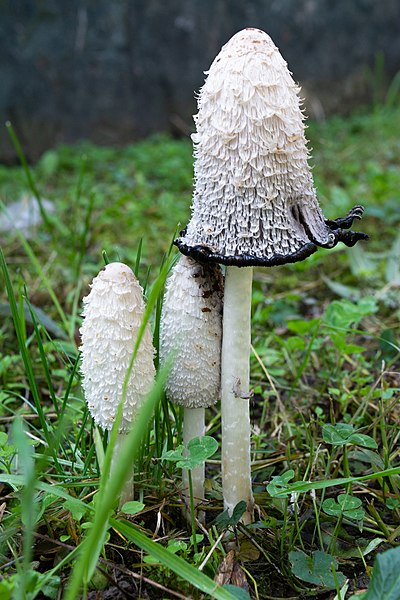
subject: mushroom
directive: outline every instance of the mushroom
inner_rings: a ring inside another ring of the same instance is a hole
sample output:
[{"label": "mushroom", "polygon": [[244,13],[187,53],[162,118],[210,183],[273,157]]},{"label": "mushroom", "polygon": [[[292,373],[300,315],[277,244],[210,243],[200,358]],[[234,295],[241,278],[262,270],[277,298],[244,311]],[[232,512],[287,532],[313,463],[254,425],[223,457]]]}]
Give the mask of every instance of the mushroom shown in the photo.
[{"label": "mushroom", "polygon": [[[162,310],[160,340],[160,358],[164,362],[171,353],[174,359],[165,387],[167,399],[184,408],[183,433],[183,441],[185,448],[191,439],[205,435],[205,408],[215,404],[220,398],[220,376],[221,354],[223,281],[218,265],[200,263],[191,258],[182,255],[173,269],[167,282]],[[193,497],[197,504],[204,499],[204,481],[205,473],[204,465],[193,469],[191,474]],[[183,471],[183,494],[185,499],[189,500],[189,490],[188,473]]]},{"label": "mushroom", "polygon": [[195,117],[196,131],[193,135],[195,163],[195,184],[191,221],[175,242],[182,253],[196,259],[226,265],[223,320],[222,371],[222,470],[225,507],[231,512],[238,501],[245,500],[248,508],[242,519],[245,524],[252,520],[253,505],[250,470],[249,382],[250,315],[253,266],[271,266],[303,260],[317,250],[317,246],[331,248],[341,241],[350,247],[367,235],[347,230],[354,219],[362,218],[363,208],[357,205],[344,219],[326,220],[319,206],[308,161],[308,152],[298,88],[294,82],[284,60],[269,36],[261,30],[251,28],[239,32],[224,46],[212,64],[198,98],[198,113]]},{"label": "mushroom", "polygon": [[[145,309],[142,289],[130,268],[122,263],[110,263],[102,269],[92,282],[90,294],[83,299],[83,323],[80,330],[82,342],[81,349],[82,360],[81,371],[83,378],[82,385],[89,410],[96,424],[106,430],[111,430],[115,422],[119,405],[123,396],[124,383]],[[135,360],[133,369],[126,388],[114,457],[118,456],[118,449],[130,429],[136,414],[153,383],[155,375],[153,360],[154,354],[150,329],[146,326]],[[132,492],[128,493],[129,483],[125,490],[124,496],[133,494],[133,476],[130,483]]]}]

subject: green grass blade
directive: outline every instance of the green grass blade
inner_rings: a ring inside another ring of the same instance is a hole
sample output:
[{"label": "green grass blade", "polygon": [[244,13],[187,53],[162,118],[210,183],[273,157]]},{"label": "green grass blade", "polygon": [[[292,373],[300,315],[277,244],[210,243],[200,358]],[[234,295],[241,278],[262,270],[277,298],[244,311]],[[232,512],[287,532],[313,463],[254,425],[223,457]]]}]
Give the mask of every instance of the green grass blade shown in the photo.
[{"label": "green grass blade", "polygon": [[111,475],[107,481],[107,485],[101,486],[101,494],[97,504],[93,523],[88,535],[82,543],[82,550],[80,558],[75,565],[66,595],[66,600],[74,600],[78,595],[82,583],[87,580],[97,562],[108,526],[110,516],[125,482],[129,476],[133,457],[137,455],[142,441],[143,435],[152,416],[156,404],[162,392],[167,374],[169,368],[165,368],[160,374],[153,388],[139,413],[131,431],[121,447],[119,458]]},{"label": "green grass blade", "polygon": [[21,505],[21,517],[23,525],[23,545],[22,562],[20,566],[17,588],[15,591],[15,600],[25,600],[26,596],[25,593],[32,557],[32,550],[33,536],[36,518],[35,487],[36,477],[32,446],[28,443],[26,434],[23,428],[22,421],[18,418],[14,421],[13,430],[13,437],[15,445],[18,451],[18,462],[22,475],[23,486],[21,494],[20,507]]},{"label": "green grass blade", "polygon": [[107,252],[104,248],[101,253],[102,255],[103,260],[105,265],[108,265],[110,262]]},{"label": "green grass blade", "polygon": [[310,359],[311,354],[314,342],[317,335],[319,331],[320,325],[320,321],[314,329],[304,357],[297,371],[293,382],[289,391],[288,398],[288,403],[291,399],[294,391]]},{"label": "green grass blade", "polygon": [[283,497],[299,492],[305,492],[339,486],[344,486],[348,484],[359,483],[366,481],[373,481],[373,480],[400,474],[400,467],[395,467],[384,470],[363,476],[355,477],[338,478],[329,480],[310,482],[297,482],[274,493],[273,497]]},{"label": "green grass blade", "polygon": [[180,557],[168,551],[164,547],[150,539],[130,523],[121,521],[115,519],[111,519],[112,526],[129,540],[153,557],[164,566],[169,568],[178,575],[195,587],[205,593],[218,600],[236,600],[236,596],[228,590],[223,588],[203,573]]},{"label": "green grass blade", "polygon": [[78,367],[80,363],[80,355],[79,352],[72,366],[67,385],[65,390],[61,408],[60,413],[60,418],[62,419],[64,415],[66,408],[68,404],[68,400],[70,396],[72,386],[75,378],[77,374]]},{"label": "green grass blade", "polygon": [[82,284],[81,274],[84,261],[86,254],[88,242],[90,235],[90,229],[91,219],[94,207],[95,199],[95,195],[91,194],[86,212],[85,213],[83,221],[83,230],[79,240],[79,249],[75,259],[76,264],[75,268],[74,277],[76,284],[72,298],[72,303],[70,319],[69,336],[71,340],[75,338],[75,330],[80,304]]},{"label": "green grass blade", "polygon": [[[64,327],[65,331],[69,332],[69,322],[52,287],[49,279],[44,272],[30,245],[22,233],[16,228],[15,233],[24,249],[34,268],[39,278],[43,283],[59,315]],[[0,208],[7,213],[7,209],[3,202],[0,199]]]},{"label": "green grass blade", "polygon": [[28,182],[28,186],[36,199],[38,203],[41,216],[43,221],[48,229],[51,231],[51,222],[43,205],[42,199],[33,179],[32,175],[18,138],[14,129],[11,122],[7,121],[6,126],[8,133],[16,151],[26,177]]},{"label": "green grass blade", "polygon": [[[65,413],[65,408],[66,404],[65,399],[61,411],[60,410],[53,385],[51,373],[45,350],[43,346],[39,323],[37,321],[35,313],[31,306],[27,296],[25,300],[29,309],[32,323],[34,328],[36,340],[42,365],[49,393],[53,406],[58,418],[58,422],[57,427],[52,436],[50,450],[53,449],[53,455],[57,455],[57,449],[60,447],[66,457],[65,451],[61,443],[63,436],[67,439],[65,435],[66,430]],[[71,378],[69,381],[69,385],[71,385]]]},{"label": "green grass blade", "polygon": [[35,183],[30,169],[15,131],[11,123],[7,120],[6,125],[8,133],[16,151],[26,177],[28,184],[28,186],[38,203],[40,213],[42,220],[51,236],[54,237],[54,230],[57,230],[64,235],[68,235],[68,231],[58,219],[49,216],[44,207],[41,196]]},{"label": "green grass blade", "polygon": [[25,301],[28,307],[34,329],[37,344],[44,372],[45,378],[47,383],[49,394],[55,411],[58,417],[59,415],[59,409],[53,385],[48,362],[45,351],[43,347],[42,339],[39,328],[39,325],[34,311],[25,292]]},{"label": "green grass blade", "polygon": [[[69,338],[66,334],[43,310],[36,306],[32,304],[31,305],[35,313],[35,315],[37,320],[44,328],[48,332],[53,335],[53,336],[63,340],[69,340]],[[10,308],[8,304],[0,304],[0,317],[4,317],[6,318],[12,316]],[[30,325],[33,325],[28,307],[25,303],[23,309],[23,316],[26,323]]]},{"label": "green grass blade", "polygon": [[139,273],[140,263],[141,259],[143,242],[143,238],[140,238],[138,245],[135,262],[134,271],[136,278],[139,278]]},{"label": "green grass blade", "polygon": [[[236,596],[229,591],[217,585],[214,581],[179,557],[169,552],[159,544],[151,540],[133,526],[125,522],[112,518],[109,524],[132,542],[184,579],[200,590],[219,600],[236,600]],[[64,500],[70,500],[93,513],[95,509],[92,505],[88,504],[69,494],[61,487],[44,483],[36,480],[35,485],[36,489],[52,494]],[[23,486],[25,483],[24,477],[20,475],[14,475],[0,474],[0,481],[11,486],[16,487]],[[74,588],[70,587],[66,596],[66,600],[71,599],[75,600],[79,592],[73,595],[78,588]],[[82,558],[81,556],[75,566],[75,571],[81,562]],[[72,552],[75,554],[83,549],[81,546]],[[111,498],[111,505],[115,499]],[[121,457],[120,464],[124,463]],[[109,495],[115,491],[115,487]],[[88,551],[88,547],[84,550]]]},{"label": "green grass blade", "polygon": [[53,447],[51,434],[48,427],[46,418],[41,404],[41,400],[35,377],[31,358],[26,346],[25,341],[24,329],[20,317],[17,304],[15,298],[13,289],[6,262],[1,247],[0,249],[0,267],[2,270],[5,281],[7,294],[13,318],[14,326],[18,341],[19,348],[23,361],[27,377],[29,382],[29,386],[34,402],[36,411],[38,415],[45,440],[52,453],[55,465],[59,472],[62,470],[58,462],[56,452]]},{"label": "green grass blade", "polygon": [[[78,498],[65,491],[64,487],[58,486],[53,484],[49,484],[35,479],[34,483],[35,489],[45,492],[47,494],[51,494],[65,500],[70,500],[78,503],[81,507],[90,512],[94,512],[95,510],[93,506],[82,501]],[[0,473],[0,482],[8,485],[15,490],[25,485],[26,481],[23,475],[17,475],[4,473]],[[73,487],[72,483],[70,487]]]}]

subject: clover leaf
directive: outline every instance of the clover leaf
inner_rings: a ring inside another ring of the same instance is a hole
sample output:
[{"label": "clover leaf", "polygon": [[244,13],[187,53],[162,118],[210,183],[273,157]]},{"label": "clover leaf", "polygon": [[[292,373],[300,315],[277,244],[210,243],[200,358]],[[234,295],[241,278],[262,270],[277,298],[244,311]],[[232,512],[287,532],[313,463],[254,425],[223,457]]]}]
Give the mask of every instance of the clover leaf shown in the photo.
[{"label": "clover leaf", "polygon": [[175,461],[178,468],[186,469],[190,470],[201,465],[216,452],[218,445],[217,441],[210,436],[203,436],[194,438],[188,442],[186,455],[183,455],[185,446],[181,445],[174,450],[164,452],[161,458],[164,460]]},{"label": "clover leaf", "polygon": [[334,446],[342,446],[350,444],[367,448],[377,448],[377,444],[373,438],[367,435],[357,433],[352,424],[338,423],[335,425],[329,424],[325,424],[322,429],[323,439],[325,442]]},{"label": "clover leaf", "polygon": [[307,582],[322,586],[328,589],[335,589],[336,586],[335,577],[332,570],[332,564],[336,572],[336,578],[340,586],[344,584],[345,578],[342,572],[337,571],[338,565],[337,560],[329,554],[319,550],[317,550],[309,556],[302,551],[290,551],[289,558],[292,565],[292,573],[301,580]]},{"label": "clover leaf", "polygon": [[329,515],[338,517],[343,516],[349,519],[357,521],[362,521],[364,517],[365,513],[364,509],[362,507],[362,502],[359,498],[346,494],[339,494],[336,500],[332,498],[328,498],[323,502],[322,507],[325,513]]}]

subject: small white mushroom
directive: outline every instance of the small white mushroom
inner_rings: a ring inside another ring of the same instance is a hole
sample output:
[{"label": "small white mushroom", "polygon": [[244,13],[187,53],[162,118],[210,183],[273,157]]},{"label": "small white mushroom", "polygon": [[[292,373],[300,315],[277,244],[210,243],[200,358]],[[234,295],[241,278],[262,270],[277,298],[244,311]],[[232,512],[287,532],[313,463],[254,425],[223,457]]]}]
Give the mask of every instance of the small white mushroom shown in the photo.
[{"label": "small white mushroom", "polygon": [[[82,344],[81,348],[82,360],[83,387],[87,404],[95,422],[103,428],[110,430],[113,425],[122,393],[124,381],[145,308],[142,289],[130,268],[122,263],[111,263],[106,266],[93,281],[89,295],[83,299],[84,307],[83,313],[84,319],[81,329]],[[153,384],[155,373],[153,361],[154,351],[149,326],[143,336],[129,381],[119,430],[122,434],[128,432],[138,409]]]},{"label": "small white mushroom", "polygon": [[[104,267],[93,281],[89,295],[83,299],[83,323],[81,328],[82,384],[88,408],[96,424],[107,430],[111,429],[115,421],[118,408],[122,398],[124,382],[131,359],[134,346],[142,320],[145,308],[142,289],[130,268],[122,263],[112,263]],[[147,327],[142,338],[128,383],[126,394],[122,408],[122,417],[119,427],[120,436],[117,446],[129,431],[139,408],[153,384],[155,373],[153,361],[154,351],[149,327]]]},{"label": "small white mushroom", "polygon": [[[171,355],[175,359],[166,383],[166,394],[169,400],[184,407],[183,440],[185,447],[192,438],[205,435],[204,409],[216,403],[220,398],[223,281],[219,266],[199,263],[188,257],[182,256],[174,268],[167,282],[161,318],[160,357],[163,362]],[[204,498],[204,466],[193,469],[192,474],[193,494],[196,504]],[[183,472],[184,496],[188,498],[188,484],[187,473]]]},{"label": "small white mushroom", "polygon": [[298,87],[293,80],[284,60],[269,36],[259,29],[245,29],[232,37],[213,62],[198,99],[198,113],[195,117],[196,132],[193,136],[195,161],[195,184],[191,221],[175,242],[182,253],[196,259],[227,265],[225,281],[221,378],[222,452],[222,476],[225,507],[231,512],[238,502],[244,500],[248,506],[242,522],[249,523],[253,517],[253,502],[250,471],[249,372],[250,336],[250,316],[253,266],[270,266],[302,260],[317,250],[317,246],[332,247],[341,241],[350,246],[367,237],[362,233],[347,231],[353,220],[362,217],[363,208],[357,205],[344,219],[326,220],[319,206],[308,161],[308,153]]}]

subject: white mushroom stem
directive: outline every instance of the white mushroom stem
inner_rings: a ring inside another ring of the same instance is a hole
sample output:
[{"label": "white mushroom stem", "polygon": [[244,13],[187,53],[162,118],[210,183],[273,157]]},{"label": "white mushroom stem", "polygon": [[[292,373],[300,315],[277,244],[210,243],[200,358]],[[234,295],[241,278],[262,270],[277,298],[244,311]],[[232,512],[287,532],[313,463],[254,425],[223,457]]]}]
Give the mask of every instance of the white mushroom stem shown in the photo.
[{"label": "white mushroom stem", "polygon": [[[183,434],[183,442],[186,449],[189,441],[197,437],[201,437],[205,435],[205,407],[195,408],[185,408],[184,409]],[[192,469],[191,473],[192,483],[193,498],[195,506],[204,500],[204,490],[205,466],[204,464],[199,467]],[[183,496],[188,507],[190,502],[189,483],[189,474],[187,470],[183,470],[182,480],[183,482]]]},{"label": "white mushroom stem", "polygon": [[222,453],[222,477],[224,505],[230,514],[236,505],[241,501],[247,502],[247,509],[242,518],[242,522],[247,524],[253,521],[253,498],[251,484],[250,449],[249,384],[251,333],[251,319],[252,267],[240,267],[228,266],[226,270],[223,312],[223,330],[221,376]]}]

